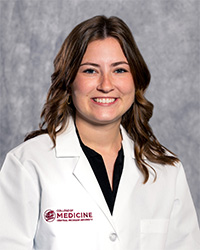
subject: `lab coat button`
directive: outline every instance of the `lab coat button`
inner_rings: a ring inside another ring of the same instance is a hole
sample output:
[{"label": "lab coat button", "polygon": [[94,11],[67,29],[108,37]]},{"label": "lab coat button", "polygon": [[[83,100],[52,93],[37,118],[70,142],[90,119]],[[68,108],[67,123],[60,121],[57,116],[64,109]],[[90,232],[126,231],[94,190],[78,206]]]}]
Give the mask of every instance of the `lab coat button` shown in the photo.
[{"label": "lab coat button", "polygon": [[115,233],[111,233],[109,237],[111,241],[115,242],[114,241],[116,240],[117,236],[117,234]]}]

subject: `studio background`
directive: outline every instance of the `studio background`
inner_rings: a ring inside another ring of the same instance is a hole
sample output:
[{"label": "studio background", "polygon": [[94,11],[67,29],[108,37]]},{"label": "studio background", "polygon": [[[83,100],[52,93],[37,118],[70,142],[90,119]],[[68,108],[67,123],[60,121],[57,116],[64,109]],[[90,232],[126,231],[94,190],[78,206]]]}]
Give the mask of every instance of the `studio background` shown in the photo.
[{"label": "studio background", "polygon": [[53,60],[66,36],[76,24],[95,15],[103,14],[107,16],[115,15],[123,19],[128,25],[132,31],[139,48],[150,70],[152,77],[151,83],[146,95],[149,100],[155,105],[153,117],[151,123],[154,132],[161,143],[172,151],[177,154],[183,163],[199,219],[200,217],[200,117],[200,76],[199,65],[200,61],[199,48],[200,41],[199,36],[200,29],[199,24],[199,0],[109,0],[72,0],[0,0],[0,34],[1,38],[0,85],[0,164],[1,166],[8,151],[22,142],[27,132],[37,129],[40,121],[40,115],[50,83],[50,77],[53,72]]}]

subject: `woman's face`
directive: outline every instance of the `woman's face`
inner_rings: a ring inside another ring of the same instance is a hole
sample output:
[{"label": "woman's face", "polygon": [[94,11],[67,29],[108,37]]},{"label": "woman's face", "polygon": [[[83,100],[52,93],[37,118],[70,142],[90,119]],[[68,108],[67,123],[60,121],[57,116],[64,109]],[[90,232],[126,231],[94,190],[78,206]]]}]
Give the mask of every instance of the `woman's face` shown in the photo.
[{"label": "woman's face", "polygon": [[76,109],[76,120],[79,122],[84,122],[97,125],[103,125],[111,123],[115,123],[120,124],[122,116],[130,107],[134,101],[135,92],[135,88],[133,79],[128,62],[124,54],[118,41],[113,38],[105,38],[107,39],[94,41],[89,44],[83,58],[75,79],[72,85],[72,97],[73,103]]}]

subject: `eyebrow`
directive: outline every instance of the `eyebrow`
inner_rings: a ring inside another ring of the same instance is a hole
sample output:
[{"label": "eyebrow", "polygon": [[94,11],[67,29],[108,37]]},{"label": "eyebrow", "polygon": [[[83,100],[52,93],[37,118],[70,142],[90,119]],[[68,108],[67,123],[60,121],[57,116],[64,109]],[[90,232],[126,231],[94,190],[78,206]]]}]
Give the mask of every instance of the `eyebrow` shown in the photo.
[{"label": "eyebrow", "polygon": [[[88,65],[96,67],[100,67],[100,65],[95,63],[87,62],[82,64],[81,63],[80,67],[86,65]],[[112,67],[119,66],[117,65],[125,64],[130,65],[125,61],[118,61],[120,62],[115,62],[111,64]]]}]

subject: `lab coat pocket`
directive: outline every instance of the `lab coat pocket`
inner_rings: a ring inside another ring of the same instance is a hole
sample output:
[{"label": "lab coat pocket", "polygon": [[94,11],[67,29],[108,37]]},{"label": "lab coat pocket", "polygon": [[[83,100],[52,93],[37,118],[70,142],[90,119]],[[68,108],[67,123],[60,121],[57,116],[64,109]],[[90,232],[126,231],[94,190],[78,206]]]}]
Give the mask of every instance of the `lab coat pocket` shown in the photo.
[{"label": "lab coat pocket", "polygon": [[169,220],[165,219],[144,219],[146,220],[141,220],[140,225],[140,231],[141,235],[140,242],[140,249],[143,250],[164,250],[165,246],[166,239],[167,235]]}]

